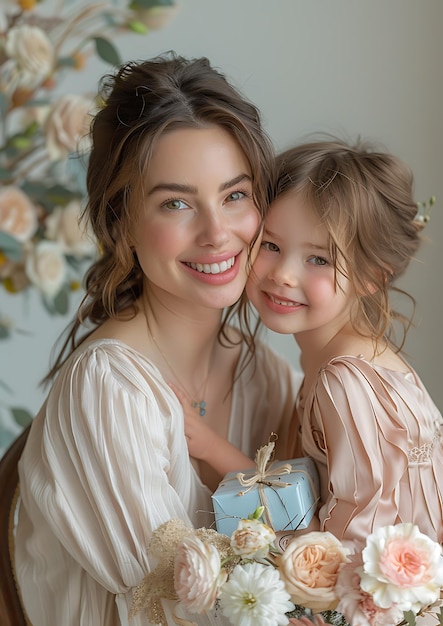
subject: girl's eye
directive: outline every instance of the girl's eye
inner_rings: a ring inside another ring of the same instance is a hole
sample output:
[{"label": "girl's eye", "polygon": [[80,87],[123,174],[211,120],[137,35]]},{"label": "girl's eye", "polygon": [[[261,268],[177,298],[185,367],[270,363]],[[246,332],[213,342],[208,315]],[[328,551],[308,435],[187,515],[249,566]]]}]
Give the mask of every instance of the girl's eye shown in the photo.
[{"label": "girl's eye", "polygon": [[169,210],[173,211],[177,211],[189,208],[187,204],[183,201],[178,199],[171,199],[166,201],[160,206],[164,207]]},{"label": "girl's eye", "polygon": [[329,264],[327,260],[322,257],[318,256],[313,256],[308,259],[308,263],[309,263],[316,266],[324,266]]},{"label": "girl's eye", "polygon": [[266,241],[264,241],[261,243],[261,247],[266,250],[272,252],[279,252],[280,250],[278,246],[274,243]]}]

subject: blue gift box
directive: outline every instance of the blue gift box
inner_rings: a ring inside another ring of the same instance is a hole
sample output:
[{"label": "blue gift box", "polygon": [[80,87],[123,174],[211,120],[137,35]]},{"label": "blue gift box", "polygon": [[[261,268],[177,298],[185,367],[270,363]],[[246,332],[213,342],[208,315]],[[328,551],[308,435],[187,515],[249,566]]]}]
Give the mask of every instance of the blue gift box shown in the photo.
[{"label": "blue gift box", "polygon": [[[231,472],[226,475],[212,496],[217,532],[230,536],[236,530],[240,519],[248,518],[259,506],[266,505],[269,519],[263,518],[275,531],[302,529],[306,528],[309,524],[316,511],[319,491],[319,483],[317,471],[314,462],[308,456],[288,461],[275,462],[269,467],[273,470],[289,465],[290,473],[284,473],[278,476],[274,475],[257,482],[248,488],[242,485],[238,478],[239,472]],[[242,471],[241,476],[248,480],[256,474],[256,469]]]}]

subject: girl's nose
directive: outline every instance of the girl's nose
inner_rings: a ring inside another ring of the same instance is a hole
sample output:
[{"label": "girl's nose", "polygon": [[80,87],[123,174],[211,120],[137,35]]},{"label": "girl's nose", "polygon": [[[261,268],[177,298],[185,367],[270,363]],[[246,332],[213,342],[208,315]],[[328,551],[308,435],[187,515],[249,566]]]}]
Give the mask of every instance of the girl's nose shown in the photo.
[{"label": "girl's nose", "polygon": [[284,285],[289,287],[293,287],[297,286],[299,279],[296,265],[294,261],[290,259],[286,259],[282,258],[274,265],[268,275],[269,279],[279,285]]},{"label": "girl's nose", "polygon": [[202,246],[211,246],[219,248],[226,244],[229,241],[231,234],[230,222],[223,210],[210,210],[202,212],[199,217],[199,226],[198,243]]}]

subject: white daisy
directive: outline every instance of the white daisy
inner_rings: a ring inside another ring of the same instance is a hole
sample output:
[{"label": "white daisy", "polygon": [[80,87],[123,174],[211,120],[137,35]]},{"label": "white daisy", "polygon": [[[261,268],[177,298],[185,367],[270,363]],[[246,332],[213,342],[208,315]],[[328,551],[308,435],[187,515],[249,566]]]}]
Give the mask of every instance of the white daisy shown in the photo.
[{"label": "white daisy", "polygon": [[220,603],[223,613],[231,622],[235,626],[279,626],[284,626],[289,623],[285,613],[295,609],[276,568],[255,562],[243,565],[239,565],[235,567],[228,580],[221,588]]}]

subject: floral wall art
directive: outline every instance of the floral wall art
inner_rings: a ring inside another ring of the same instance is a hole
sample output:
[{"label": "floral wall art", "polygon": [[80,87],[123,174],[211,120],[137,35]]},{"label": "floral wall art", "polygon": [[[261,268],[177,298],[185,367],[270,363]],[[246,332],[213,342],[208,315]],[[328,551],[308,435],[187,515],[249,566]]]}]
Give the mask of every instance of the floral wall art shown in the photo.
[{"label": "floral wall art", "polygon": [[177,7],[172,0],[101,1],[97,2],[78,0],[4,0],[0,8],[0,358],[0,455],[11,441],[32,418],[26,404],[10,406],[10,390],[1,375],[8,362],[7,340],[23,330],[3,311],[7,299],[36,299],[51,319],[66,315],[73,299],[80,297],[83,274],[97,253],[94,239],[78,225],[85,195],[85,167],[89,147],[88,130],[94,112],[100,105],[94,93],[78,93],[70,88],[71,78],[85,70],[93,57],[98,57],[110,71],[122,62],[116,43],[119,35],[131,34],[140,38],[165,25]]}]

